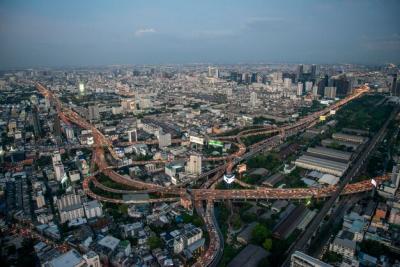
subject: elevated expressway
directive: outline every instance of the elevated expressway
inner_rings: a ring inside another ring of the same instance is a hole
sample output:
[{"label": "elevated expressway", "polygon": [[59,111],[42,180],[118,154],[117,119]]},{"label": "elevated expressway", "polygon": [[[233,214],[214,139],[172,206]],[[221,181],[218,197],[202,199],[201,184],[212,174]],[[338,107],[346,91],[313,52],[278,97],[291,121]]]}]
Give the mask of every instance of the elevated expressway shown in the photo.
[{"label": "elevated expressway", "polygon": [[[199,189],[188,189],[182,188],[185,184],[167,187],[159,185],[125,177],[113,170],[123,165],[109,166],[105,158],[105,148],[116,162],[120,161],[114,150],[111,141],[96,128],[68,107],[63,106],[59,99],[42,85],[38,83],[36,86],[39,92],[52,100],[61,119],[68,123],[73,123],[84,129],[91,130],[94,138],[93,155],[92,160],[99,170],[84,179],[83,186],[85,193],[95,199],[106,202],[130,204],[150,203],[176,201],[189,198],[205,222],[207,230],[210,236],[210,244],[207,250],[198,260],[195,266],[202,266],[215,265],[215,259],[220,255],[223,244],[213,210],[213,202],[218,200],[233,199],[291,199],[324,198],[331,196],[337,188],[333,186],[322,188],[303,188],[283,189],[258,187],[254,189],[232,190],[216,190],[215,186],[225,172],[230,173],[236,164],[253,156],[261,151],[267,150],[277,146],[286,138],[296,134],[318,123],[320,116],[327,115],[331,110],[335,110],[367,92],[369,88],[365,87],[356,90],[354,94],[322,110],[300,119],[296,123],[278,127],[265,126],[241,131],[235,135],[227,136],[216,136],[212,138],[231,142],[239,148],[234,154],[228,156],[204,158],[205,161],[225,161],[221,165],[199,176],[196,180],[208,177],[213,174],[212,178],[206,180]],[[126,200],[102,196],[94,193],[90,187],[90,183],[104,191],[120,194],[139,193],[156,193],[161,197],[142,200]],[[346,185],[341,194],[352,194],[367,191],[373,189],[369,180],[357,183]],[[115,182],[135,189],[114,189],[101,184],[95,177],[101,172]],[[242,138],[256,135],[268,135],[268,138],[249,147],[244,146]],[[135,161],[131,165],[141,165],[151,163],[163,163],[167,161],[157,160]],[[157,140],[151,140],[120,144],[129,145],[140,143],[157,144]],[[376,177],[378,183],[382,182],[388,176]],[[183,140],[174,139],[172,143],[179,143]],[[205,210],[203,204],[204,200],[206,204]]]}]

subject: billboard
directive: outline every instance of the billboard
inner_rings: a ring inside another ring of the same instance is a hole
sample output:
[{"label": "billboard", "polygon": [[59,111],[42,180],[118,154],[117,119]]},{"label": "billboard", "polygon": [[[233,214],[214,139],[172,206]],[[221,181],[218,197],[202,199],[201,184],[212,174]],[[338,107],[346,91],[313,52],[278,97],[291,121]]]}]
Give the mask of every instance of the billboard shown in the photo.
[{"label": "billboard", "polygon": [[211,140],[207,143],[210,145],[216,147],[223,147],[224,145],[224,143],[220,141],[215,140]]},{"label": "billboard", "polygon": [[325,121],[326,120],[326,116],[320,116],[320,121]]},{"label": "billboard", "polygon": [[202,138],[194,136],[190,136],[190,139],[189,139],[191,143],[194,143],[202,145],[204,144],[204,138]]}]

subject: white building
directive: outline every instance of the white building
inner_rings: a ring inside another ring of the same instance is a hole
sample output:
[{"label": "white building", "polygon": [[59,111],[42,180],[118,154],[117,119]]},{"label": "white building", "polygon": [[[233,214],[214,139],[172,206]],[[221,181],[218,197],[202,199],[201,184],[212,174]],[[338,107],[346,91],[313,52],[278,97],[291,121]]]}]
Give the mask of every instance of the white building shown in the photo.
[{"label": "white building", "polygon": [[84,209],[87,219],[89,219],[97,217],[102,217],[103,215],[102,207],[100,202],[96,200],[92,200],[94,201],[85,202],[83,205]]}]

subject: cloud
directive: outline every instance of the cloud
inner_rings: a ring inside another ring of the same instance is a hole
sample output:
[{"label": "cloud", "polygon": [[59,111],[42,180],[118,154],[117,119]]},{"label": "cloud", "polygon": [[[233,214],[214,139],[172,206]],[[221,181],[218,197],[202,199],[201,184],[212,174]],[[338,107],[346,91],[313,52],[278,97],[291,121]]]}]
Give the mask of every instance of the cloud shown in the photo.
[{"label": "cloud", "polygon": [[135,36],[139,37],[147,34],[152,34],[158,32],[153,28],[141,28],[143,29],[139,29],[135,32]]}]

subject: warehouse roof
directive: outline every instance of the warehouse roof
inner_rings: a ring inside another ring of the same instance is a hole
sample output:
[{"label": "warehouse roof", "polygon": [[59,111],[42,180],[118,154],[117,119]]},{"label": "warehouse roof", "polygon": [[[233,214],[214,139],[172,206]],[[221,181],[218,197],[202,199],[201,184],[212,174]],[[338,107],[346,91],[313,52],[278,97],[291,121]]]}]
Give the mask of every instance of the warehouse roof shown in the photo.
[{"label": "warehouse roof", "polygon": [[307,152],[315,155],[319,155],[326,156],[330,158],[343,160],[348,161],[349,161],[352,155],[352,153],[346,152],[339,150],[328,148],[323,147],[319,146],[320,147],[311,148],[313,147],[308,148]]},{"label": "warehouse roof", "polygon": [[307,155],[303,155],[296,160],[296,164],[298,162],[304,163],[310,165],[318,166],[335,170],[343,172],[347,169],[349,164],[326,159],[324,159],[312,156]]}]

